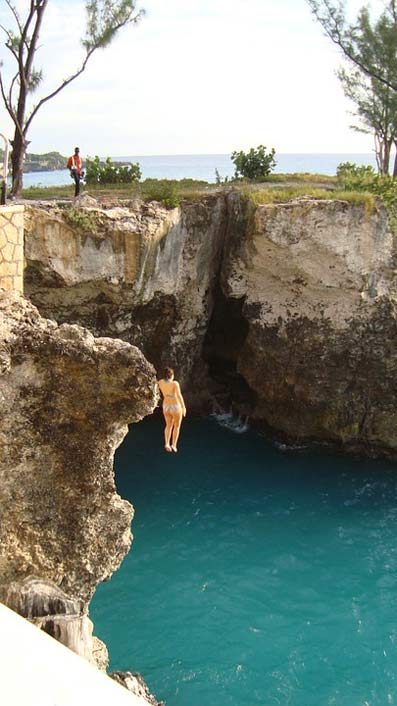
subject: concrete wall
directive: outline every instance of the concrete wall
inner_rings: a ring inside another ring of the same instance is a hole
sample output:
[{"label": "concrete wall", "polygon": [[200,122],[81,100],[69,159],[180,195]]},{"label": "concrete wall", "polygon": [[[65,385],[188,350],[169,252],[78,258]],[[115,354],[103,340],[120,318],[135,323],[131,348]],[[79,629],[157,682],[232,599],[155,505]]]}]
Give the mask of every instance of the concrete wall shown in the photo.
[{"label": "concrete wall", "polygon": [[17,291],[23,293],[23,277],[24,255],[23,247],[24,239],[24,206],[20,205],[8,205],[6,206],[0,206],[0,288]]},{"label": "concrete wall", "polygon": [[110,706],[149,706],[147,701],[131,693],[76,654],[0,603],[0,660],[1,668],[0,691],[0,703],[5,706]]}]

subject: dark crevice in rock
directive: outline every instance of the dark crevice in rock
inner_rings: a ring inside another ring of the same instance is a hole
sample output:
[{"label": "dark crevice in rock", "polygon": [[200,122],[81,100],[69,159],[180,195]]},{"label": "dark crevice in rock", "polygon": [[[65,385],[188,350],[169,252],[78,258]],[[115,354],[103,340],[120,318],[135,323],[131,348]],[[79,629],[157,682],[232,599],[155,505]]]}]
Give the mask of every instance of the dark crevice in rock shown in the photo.
[{"label": "dark crevice in rock", "polygon": [[41,262],[37,260],[30,260],[26,265],[24,272],[24,288],[29,291],[30,287],[33,287],[38,289],[42,286],[49,288],[57,288],[65,285],[63,278],[52,269]]},{"label": "dark crevice in rock", "polygon": [[170,342],[170,332],[174,329],[178,314],[176,298],[172,295],[163,295],[156,293],[153,299],[146,304],[135,307],[133,317],[134,323],[139,329],[141,333],[142,349],[145,356],[155,367],[157,371],[160,371],[164,358],[171,357]]},{"label": "dark crevice in rock", "polygon": [[238,371],[238,362],[239,356],[248,334],[249,326],[243,315],[244,300],[227,298],[218,285],[216,289],[214,306],[203,347],[203,359],[207,366],[209,379],[208,387],[216,405],[224,409],[235,409],[244,414],[250,414],[256,403],[256,394],[249,386],[244,378]]}]

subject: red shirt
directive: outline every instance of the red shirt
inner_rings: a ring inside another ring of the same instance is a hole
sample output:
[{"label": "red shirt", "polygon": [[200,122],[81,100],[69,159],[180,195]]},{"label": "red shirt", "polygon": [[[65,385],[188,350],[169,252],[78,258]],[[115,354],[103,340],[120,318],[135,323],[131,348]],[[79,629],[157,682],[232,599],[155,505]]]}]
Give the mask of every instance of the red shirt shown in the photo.
[{"label": "red shirt", "polygon": [[79,176],[81,175],[82,163],[82,159],[79,155],[75,154],[70,157],[69,158],[67,164],[67,168],[72,169],[76,169],[77,171],[77,175]]}]

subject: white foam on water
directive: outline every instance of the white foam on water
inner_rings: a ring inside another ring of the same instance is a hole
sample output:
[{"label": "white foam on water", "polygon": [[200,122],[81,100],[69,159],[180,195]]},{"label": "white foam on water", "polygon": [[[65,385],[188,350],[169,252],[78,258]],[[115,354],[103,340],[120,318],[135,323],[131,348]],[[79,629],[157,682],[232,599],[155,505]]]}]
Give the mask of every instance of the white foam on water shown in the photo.
[{"label": "white foam on water", "polygon": [[216,421],[218,425],[231,431],[235,433],[241,434],[247,432],[249,429],[249,420],[248,416],[241,417],[241,415],[235,416],[232,411],[227,412],[225,411],[221,410],[218,412],[214,412],[209,415]]}]

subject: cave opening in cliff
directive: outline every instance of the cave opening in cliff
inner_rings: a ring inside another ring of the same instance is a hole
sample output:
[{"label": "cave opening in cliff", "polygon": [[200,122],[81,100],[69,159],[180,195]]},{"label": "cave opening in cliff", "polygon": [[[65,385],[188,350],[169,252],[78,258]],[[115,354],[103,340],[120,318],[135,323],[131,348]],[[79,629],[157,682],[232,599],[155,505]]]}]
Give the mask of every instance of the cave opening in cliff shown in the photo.
[{"label": "cave opening in cliff", "polygon": [[214,400],[215,405],[225,410],[234,409],[240,413],[249,415],[256,402],[256,395],[244,378],[238,371],[238,360],[248,333],[249,325],[243,315],[244,298],[238,299],[227,298],[219,286],[215,299],[215,303],[203,347],[203,359],[208,366],[209,384],[209,390]]}]

